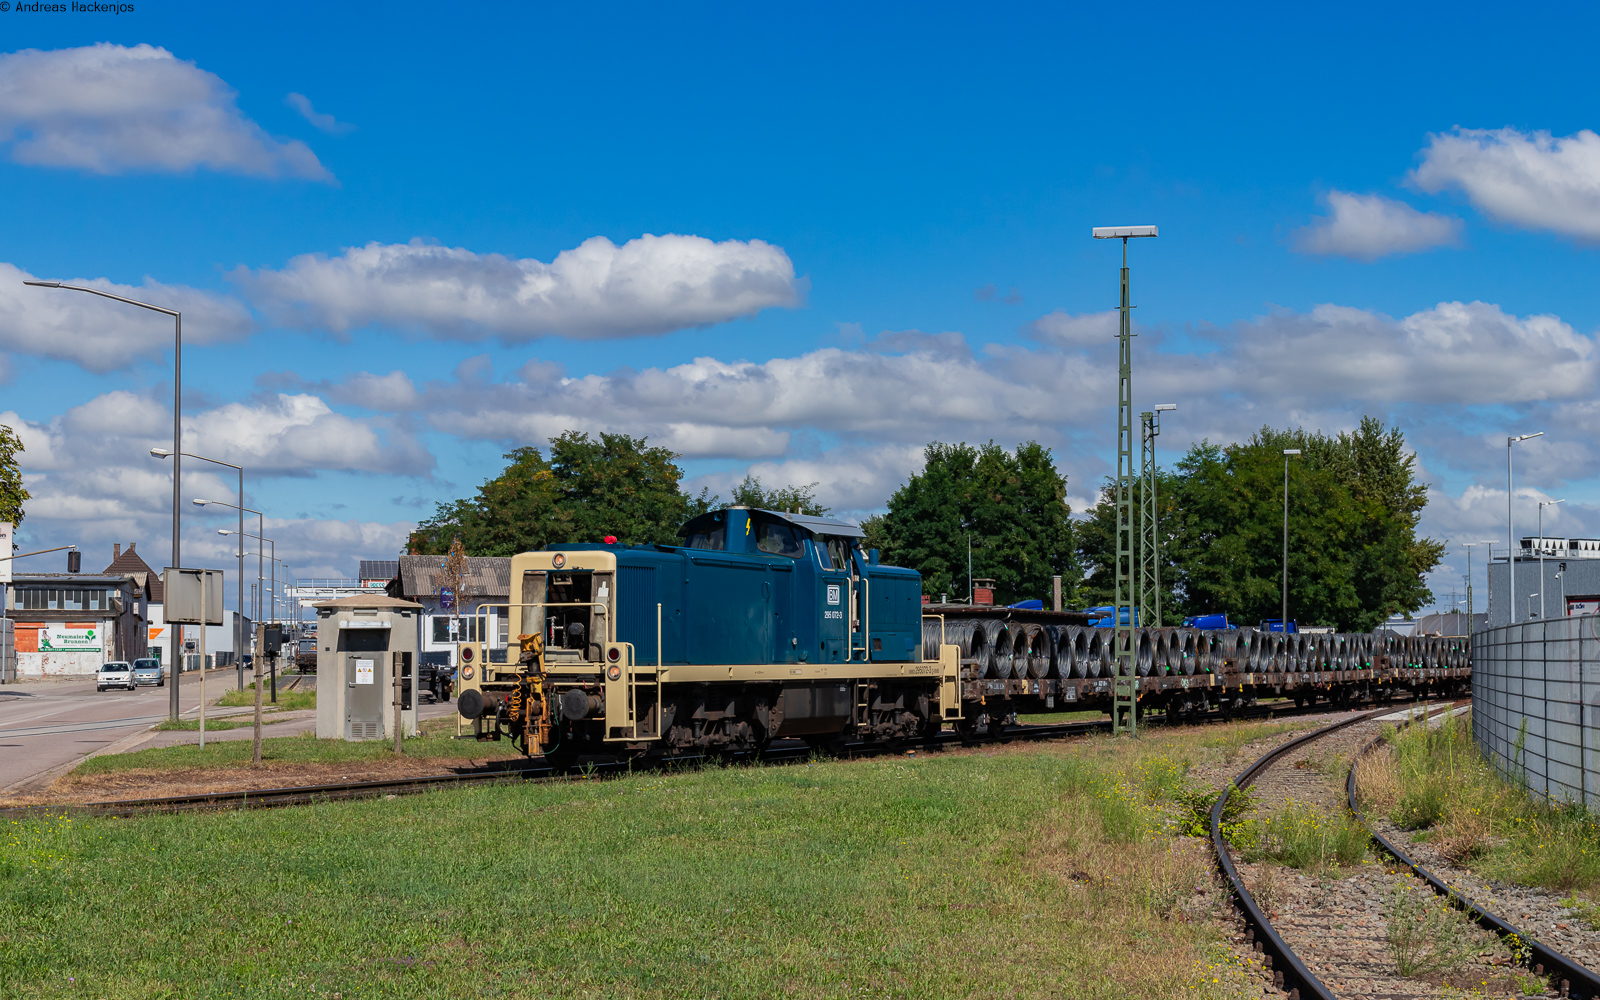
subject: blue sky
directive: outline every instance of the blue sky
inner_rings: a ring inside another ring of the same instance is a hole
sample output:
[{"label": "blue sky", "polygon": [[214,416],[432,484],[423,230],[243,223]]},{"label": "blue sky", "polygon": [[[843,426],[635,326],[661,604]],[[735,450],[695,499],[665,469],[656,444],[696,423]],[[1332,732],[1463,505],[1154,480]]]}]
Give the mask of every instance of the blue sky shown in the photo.
[{"label": "blue sky", "polygon": [[[170,434],[170,338],[161,319],[75,293],[22,288],[22,277],[100,280],[186,311],[186,447],[255,469],[246,488],[297,574],[345,577],[358,558],[392,556],[414,521],[498,471],[500,453],[574,427],[645,435],[679,449],[695,484],[723,490],[750,469],[770,482],[817,482],[823,500],[853,517],[879,509],[930,440],[1040,440],[1053,448],[1079,505],[1111,467],[1116,363],[1105,312],[1116,303],[1117,246],[1088,238],[1094,224],[1158,223],[1163,236],[1133,246],[1138,404],[1178,402],[1161,438],[1167,462],[1200,437],[1234,441],[1265,423],[1340,431],[1370,412],[1404,429],[1435,492],[1424,530],[1449,540],[1504,539],[1504,434],[1546,429],[1518,453],[1518,522],[1531,531],[1539,499],[1569,498],[1547,518],[1549,533],[1598,535],[1595,244],[1600,237],[1600,150],[1590,72],[1559,46],[1596,28],[1593,8],[1367,7],[1328,10],[1060,7],[590,7],[282,4],[239,9],[144,1],[118,16],[6,11],[0,23],[0,418],[22,433],[31,503],[22,541],[166,551],[170,479],[146,451]],[[196,516],[187,550],[220,561],[232,548]],[[1455,544],[1434,585],[1446,594],[1465,567]],[[190,465],[185,494],[228,494]]]}]

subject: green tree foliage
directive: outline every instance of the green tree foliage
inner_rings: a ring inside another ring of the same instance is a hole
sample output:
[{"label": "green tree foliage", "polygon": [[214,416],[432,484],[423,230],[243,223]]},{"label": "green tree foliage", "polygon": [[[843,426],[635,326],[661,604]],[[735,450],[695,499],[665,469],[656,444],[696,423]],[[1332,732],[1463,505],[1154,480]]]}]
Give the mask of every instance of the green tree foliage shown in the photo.
[{"label": "green tree foliage", "polygon": [[[1158,488],[1163,546],[1164,612],[1169,616],[1225,611],[1243,623],[1278,617],[1281,602],[1284,448],[1299,448],[1304,454],[1289,459],[1289,615],[1303,623],[1333,625],[1346,631],[1368,631],[1396,612],[1413,612],[1433,599],[1423,579],[1442,557],[1443,544],[1415,535],[1426,498],[1426,485],[1416,482],[1414,458],[1399,431],[1368,417],[1356,431],[1333,436],[1264,428],[1245,442],[1223,448],[1205,442],[1193,448],[1172,473],[1163,474]],[[1091,570],[1086,590],[1102,602],[1110,600],[1115,508],[1109,485],[1080,532],[1083,560]]]},{"label": "green tree foliage", "polygon": [[19,526],[24,516],[23,505],[31,496],[24,486],[21,472],[16,456],[25,449],[20,439],[10,426],[0,424],[0,521],[7,521]]},{"label": "green tree foliage", "polygon": [[646,446],[646,439],[606,433],[593,440],[586,433],[569,431],[551,441],[548,462],[538,448],[524,446],[504,455],[511,462],[501,474],[483,484],[475,497],[439,505],[435,515],[413,531],[409,545],[415,553],[444,554],[458,536],[468,554],[476,556],[503,556],[569,542],[600,542],[609,534],[626,543],[672,543],[679,525],[715,499],[689,497],[680,491],[681,472],[670,449]]},{"label": "green tree foliage", "polygon": [[967,545],[971,539],[973,577],[995,579],[998,602],[1009,603],[1030,598],[1049,599],[1052,575],[1062,575],[1067,600],[1073,600],[1072,586],[1078,577],[1070,509],[1065,500],[1066,479],[1056,469],[1049,449],[1030,441],[1010,453],[991,442],[979,447],[933,443],[926,447],[924,470],[903,484],[888,501],[888,514],[865,521],[866,546],[881,549],[883,562],[918,570],[922,574],[924,592],[937,598],[942,593],[960,599],[967,598]]},{"label": "green tree foliage", "polygon": [[[815,495],[816,482],[800,486],[789,486],[766,489],[759,478],[747,474],[744,480],[732,491],[732,504],[756,508],[817,516],[825,515],[831,509],[820,504]],[[711,505],[715,506],[718,497],[711,497]]]},{"label": "green tree foliage", "polygon": [[[1086,607],[1108,605],[1115,603],[1115,567],[1113,561],[1116,525],[1116,501],[1114,484],[1108,480],[1102,487],[1098,502],[1076,526],[1080,560],[1085,574],[1078,588],[1079,604]],[[1181,623],[1183,603],[1177,586],[1178,575],[1170,557],[1180,542],[1177,531],[1182,523],[1176,502],[1177,490],[1176,477],[1171,471],[1159,470],[1157,477],[1157,520],[1162,558],[1161,583],[1163,624]],[[1142,502],[1143,486],[1141,481],[1135,484],[1132,501],[1135,518]],[[1145,613],[1140,621],[1150,624],[1157,624]]]}]

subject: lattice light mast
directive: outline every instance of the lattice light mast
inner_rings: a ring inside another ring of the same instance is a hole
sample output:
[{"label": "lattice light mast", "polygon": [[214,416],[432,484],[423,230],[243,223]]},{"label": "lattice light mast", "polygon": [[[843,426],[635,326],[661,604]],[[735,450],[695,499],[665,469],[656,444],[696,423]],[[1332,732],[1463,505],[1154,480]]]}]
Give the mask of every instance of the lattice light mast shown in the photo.
[{"label": "lattice light mast", "polygon": [[1119,315],[1119,353],[1117,486],[1116,589],[1113,611],[1114,640],[1113,715],[1114,732],[1137,733],[1136,695],[1138,681],[1134,659],[1133,562],[1133,489],[1135,473],[1133,462],[1134,439],[1131,382],[1131,311],[1127,257],[1127,241],[1132,238],[1157,237],[1157,226],[1095,227],[1091,235],[1097,239],[1122,239],[1123,245]]},{"label": "lattice light mast", "polygon": [[1161,595],[1155,438],[1160,434],[1160,413],[1177,410],[1176,404],[1157,404],[1153,410],[1141,413],[1142,435],[1140,503],[1137,602],[1143,624],[1158,628],[1163,624]]}]

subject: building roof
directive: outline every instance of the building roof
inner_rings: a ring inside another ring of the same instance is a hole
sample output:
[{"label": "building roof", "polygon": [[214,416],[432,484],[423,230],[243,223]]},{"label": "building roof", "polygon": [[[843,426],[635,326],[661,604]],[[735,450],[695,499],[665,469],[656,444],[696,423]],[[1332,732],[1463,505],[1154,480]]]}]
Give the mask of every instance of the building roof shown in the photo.
[{"label": "building roof", "polygon": [[114,559],[104,572],[108,574],[120,574],[134,577],[139,586],[148,590],[148,602],[153,603],[163,603],[164,595],[161,577],[135,551],[136,543],[130,543],[124,551],[119,546],[114,549]]},{"label": "building roof", "polygon": [[391,580],[399,573],[399,564],[397,560],[359,560],[358,580]]},{"label": "building roof", "polygon": [[417,603],[378,594],[354,596],[316,603],[311,606],[316,609],[409,609],[420,610],[423,606]]},{"label": "building roof", "polygon": [[[468,557],[466,574],[459,597],[489,598],[506,597],[510,594],[510,557]],[[399,570],[395,579],[399,585],[399,595],[414,599],[435,597],[438,593],[437,578],[447,557],[443,555],[405,555],[398,560]],[[389,594],[395,594],[395,582],[391,582]]]}]

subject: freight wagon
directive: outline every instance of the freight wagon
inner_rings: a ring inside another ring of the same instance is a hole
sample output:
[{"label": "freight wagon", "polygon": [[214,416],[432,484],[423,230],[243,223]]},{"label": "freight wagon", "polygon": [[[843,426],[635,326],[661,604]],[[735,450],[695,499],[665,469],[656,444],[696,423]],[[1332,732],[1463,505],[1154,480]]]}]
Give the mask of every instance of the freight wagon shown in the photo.
[{"label": "freight wagon", "polygon": [[[458,650],[458,712],[479,738],[509,738],[526,753],[567,759],[761,750],[774,739],[798,738],[823,748],[849,740],[890,741],[932,735],[948,725],[969,736],[1000,731],[1021,712],[1110,705],[1112,630],[1089,628],[1085,617],[1040,611],[923,605],[919,573],[881,564],[876,550],[862,549],[859,527],[829,519],[735,506],[708,513],[683,525],[678,545],[574,544],[516,555],[511,560],[510,643],[464,642]],[[1178,629],[1138,629],[1136,663],[1142,707],[1164,709],[1175,718],[1202,710],[1243,706],[1266,694],[1351,701],[1381,698],[1401,686],[1461,684],[1467,665],[1418,650],[1415,664],[1364,637],[1267,636],[1251,631],[1208,633]]]}]

